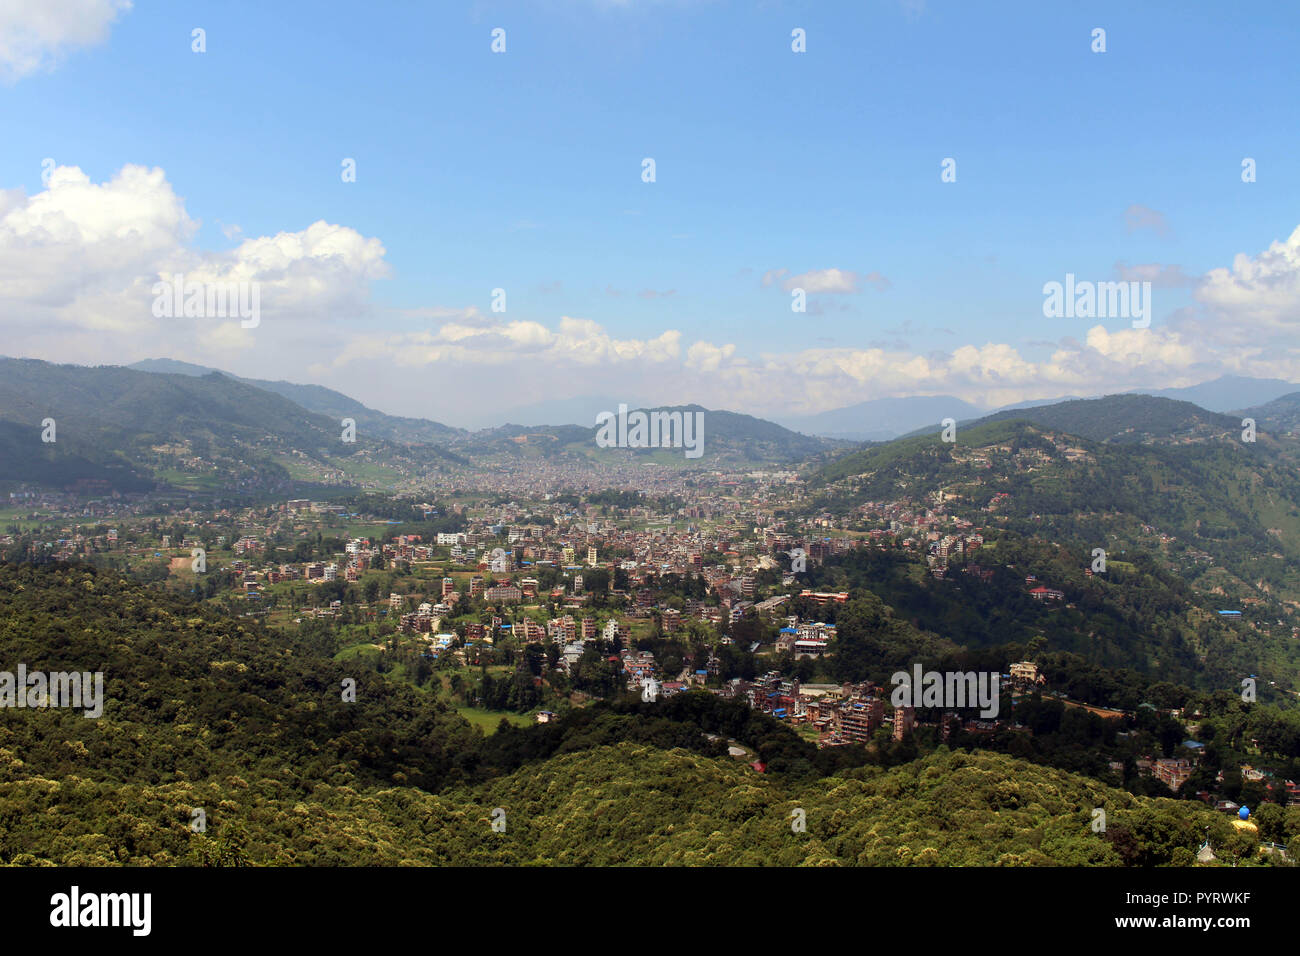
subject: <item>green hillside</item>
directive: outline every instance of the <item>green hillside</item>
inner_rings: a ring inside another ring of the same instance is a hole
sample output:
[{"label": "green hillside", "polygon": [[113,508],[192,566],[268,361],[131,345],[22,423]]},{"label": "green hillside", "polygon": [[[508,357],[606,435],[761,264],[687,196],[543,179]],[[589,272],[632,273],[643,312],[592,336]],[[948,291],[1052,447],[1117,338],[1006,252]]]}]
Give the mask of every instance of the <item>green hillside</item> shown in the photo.
[{"label": "green hillside", "polygon": [[[359,680],[356,702],[343,702],[339,689],[348,672],[324,638],[272,632],[82,566],[0,566],[0,648],[6,661],[24,661],[30,670],[103,670],[107,698],[101,719],[57,709],[9,710],[0,726],[0,861],[12,864],[396,864],[400,863],[727,864],[1187,864],[1206,826],[1224,849],[1233,842],[1226,819],[1199,804],[1142,798],[1075,776],[995,754],[940,752],[889,769],[845,763],[848,752],[817,752],[772,720],[697,694],[621,712],[580,711],[564,725],[500,731],[486,738],[426,693],[370,674]],[[766,775],[732,759],[703,733],[706,726],[737,735],[770,761]],[[1089,825],[1096,806],[1108,810],[1108,835],[1094,834]],[[196,807],[206,813],[206,833],[190,829]],[[789,826],[795,809],[804,810],[806,833]],[[492,830],[495,809],[505,810],[506,832]],[[823,772],[797,754],[815,755],[831,770]]]},{"label": "green hillside", "polygon": [[697,459],[685,459],[681,450],[632,449],[598,449],[595,444],[596,428],[592,428],[582,443],[592,456],[602,460],[616,457],[649,458],[668,463],[683,459],[690,467],[711,466],[723,463],[759,463],[796,462],[822,453],[842,443],[834,440],[808,436],[753,416],[723,410],[709,410],[697,405],[649,407],[645,412],[690,415],[703,413],[703,454]]},{"label": "green hillside", "polygon": [[359,429],[374,437],[403,442],[445,442],[464,434],[462,430],[429,420],[388,415],[370,408],[344,394],[322,386],[296,384],[291,382],[244,378],[207,367],[166,359],[150,359],[135,363],[129,368],[152,373],[203,376],[216,373],[281,396],[309,411],[336,420],[349,417],[356,421]]},{"label": "green hillside", "polygon": [[602,448],[596,444],[599,428],[576,425],[548,426],[528,426],[508,425],[480,431],[456,443],[457,448],[518,458],[566,459],[580,464],[649,463],[679,468],[705,468],[729,465],[793,464],[821,454],[843,443],[828,439],[810,437],[765,420],[732,412],[706,409],[698,405],[660,407],[643,410],[648,412],[678,413],[684,416],[702,412],[704,423],[702,453],[699,457],[687,458],[682,447]]},{"label": "green hillside", "polygon": [[1240,411],[1240,416],[1254,418],[1259,429],[1279,435],[1296,436],[1300,431],[1300,392],[1295,392],[1278,398],[1262,405]]},{"label": "green hillside", "polygon": [[1117,444],[1096,442],[1019,420],[1004,420],[958,429],[956,443],[943,443],[938,433],[902,439],[858,451],[829,463],[814,476],[814,487],[821,490],[815,506],[844,514],[863,501],[907,497],[920,501],[942,492],[951,509],[982,525],[996,524],[1031,534],[1102,546],[1119,534],[1126,537],[1172,535],[1181,549],[1205,554],[1252,587],[1259,581],[1279,594],[1300,598],[1300,476],[1295,465],[1296,445],[1261,433],[1255,443],[1240,442],[1240,429],[1217,439],[1175,444]]},{"label": "green hillside", "polygon": [[[1182,441],[1221,437],[1240,429],[1240,418],[1208,411],[1190,402],[1140,394],[1119,394],[1096,399],[1078,399],[1023,408],[1008,409],[958,424],[960,429],[1013,420],[1027,421],[1043,428],[1067,433],[1098,442],[1133,444],[1155,441]],[[939,431],[937,422],[935,428],[911,433],[916,435]]]},{"label": "green hillside", "polygon": [[[341,473],[362,480],[458,459],[431,445],[417,452],[377,440],[358,423],[356,442],[342,442],[341,420],[310,412],[284,397],[224,375],[153,374],[112,366],[90,368],[31,360],[0,358],[0,481],[25,482],[56,488],[70,487],[79,479],[95,479],[117,490],[140,491],[161,483],[184,487],[247,490],[283,485],[291,479],[315,480],[329,473]],[[41,422],[50,417],[56,422],[56,442],[43,443]]]},{"label": "green hillside", "polygon": [[[222,864],[233,865],[941,865],[1052,866],[1189,865],[1207,826],[1221,854],[1238,842],[1226,818],[1201,805],[1143,798],[996,754],[942,753],[887,771],[794,784],[756,774],[749,766],[675,750],[625,743],[559,757],[477,788],[433,794],[410,787],[356,789],[320,783],[305,800],[288,797],[278,779],[234,776],[190,782],[101,784],[75,778],[53,780],[22,775],[10,764],[0,778],[0,811],[9,822],[2,853],[9,864],[112,865]],[[209,807],[206,834],[190,832],[193,807]],[[1094,809],[1107,810],[1108,836],[1090,832]],[[792,829],[794,811],[804,811],[805,832]],[[504,833],[492,830],[493,820],[504,820]]]}]

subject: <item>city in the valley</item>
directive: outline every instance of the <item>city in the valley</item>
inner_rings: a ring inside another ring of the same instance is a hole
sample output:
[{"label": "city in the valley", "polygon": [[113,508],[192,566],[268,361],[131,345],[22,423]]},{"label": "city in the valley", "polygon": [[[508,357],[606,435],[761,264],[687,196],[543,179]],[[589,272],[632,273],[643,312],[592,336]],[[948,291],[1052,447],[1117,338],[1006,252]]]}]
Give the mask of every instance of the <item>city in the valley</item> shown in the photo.
[{"label": "city in the valley", "polygon": [[[961,657],[992,679],[992,700],[974,692],[976,674],[950,670],[947,681],[971,679],[970,700],[951,701],[919,692],[900,707],[886,663],[846,649],[842,629],[862,629],[862,614],[881,615],[880,603],[855,586],[863,569],[886,569],[907,583],[896,594],[930,592],[956,603],[982,589],[1020,603],[1044,620],[1085,620],[1092,571],[1086,554],[1064,575],[1058,554],[1024,545],[1008,517],[1011,493],[991,489],[863,501],[849,508],[822,506],[849,486],[810,484],[808,469],[769,467],[684,471],[647,466],[496,462],[479,470],[428,478],[423,494],[317,484],[314,497],[284,497],[264,490],[255,505],[217,492],[83,493],[23,490],[10,493],[1,547],[10,560],[80,562],[116,569],[270,628],[322,634],[362,680],[371,672],[408,683],[446,704],[490,735],[501,725],[545,724],[599,700],[638,699],[653,706],[694,690],[745,704],[816,745],[901,761],[938,746],[980,747],[1053,759],[1053,752],[1087,745],[1092,774],[1136,792],[1197,798],[1230,815],[1244,802],[1296,796],[1295,763],[1244,741],[1240,750],[1222,747],[1205,763],[1207,710],[1159,685],[1133,686],[1098,681],[1091,665],[1076,655],[1046,653],[1044,636]],[[950,456],[977,474],[992,466],[1020,471],[1087,458],[1084,449],[1059,441],[1054,449],[953,449]],[[729,756],[762,772],[765,766],[754,748],[728,738]],[[1169,550],[1176,537],[1143,525],[1134,541]],[[1293,609],[1281,609],[1286,620],[1249,623],[1290,638],[1296,633]],[[1173,552],[1192,564],[1206,556],[1188,547]],[[951,648],[935,647],[931,660],[954,659]],[[901,607],[882,611],[890,619],[909,616]],[[941,691],[944,673],[928,672]],[[911,623],[933,628],[924,614]]]}]

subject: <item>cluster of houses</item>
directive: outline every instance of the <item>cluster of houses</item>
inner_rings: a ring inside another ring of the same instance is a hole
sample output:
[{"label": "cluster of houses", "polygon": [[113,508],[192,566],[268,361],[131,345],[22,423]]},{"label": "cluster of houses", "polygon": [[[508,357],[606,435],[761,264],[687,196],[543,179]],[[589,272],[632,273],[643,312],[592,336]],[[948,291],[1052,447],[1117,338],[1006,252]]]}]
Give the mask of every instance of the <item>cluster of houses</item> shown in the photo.
[{"label": "cluster of houses", "polygon": [[797,624],[797,618],[791,617],[786,627],[780,630],[776,645],[778,653],[791,653],[797,658],[817,658],[827,653],[831,642],[835,639],[837,632],[835,625],[827,624],[821,622]]}]

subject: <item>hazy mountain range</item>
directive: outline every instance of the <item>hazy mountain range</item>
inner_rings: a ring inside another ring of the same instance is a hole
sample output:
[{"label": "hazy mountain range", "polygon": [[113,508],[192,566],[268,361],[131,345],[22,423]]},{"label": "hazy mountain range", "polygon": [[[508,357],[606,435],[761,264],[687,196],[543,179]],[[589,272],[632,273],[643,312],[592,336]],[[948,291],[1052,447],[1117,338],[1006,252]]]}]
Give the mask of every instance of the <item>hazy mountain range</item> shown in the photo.
[{"label": "hazy mountain range", "polygon": [[338,419],[348,417],[355,420],[358,427],[378,437],[407,442],[440,442],[464,434],[465,430],[445,425],[437,421],[394,416],[371,409],[346,395],[323,386],[294,384],[284,381],[246,379],[221,370],[168,359],[148,359],[133,364],[128,368],[146,372],[200,377],[216,373],[277,394],[310,411]]},{"label": "hazy mountain range", "polygon": [[[1101,395],[1086,396],[1068,395],[1030,400],[997,407],[981,406],[950,395],[897,397],[871,400],[807,416],[774,416],[768,420],[805,435],[852,441],[885,441],[937,423],[949,416],[961,422],[1012,409],[1030,408]],[[309,410],[337,418],[350,417],[375,435],[399,441],[444,442],[470,434],[467,429],[442,424],[439,420],[393,416],[370,408],[344,394],[322,386],[244,378],[213,368],[167,359],[147,359],[128,366],[139,371],[200,376],[216,372],[286,397]],[[1224,376],[1195,386],[1126,392],[1190,402],[1212,412],[1227,412],[1261,405],[1300,389],[1300,385],[1274,379]],[[621,400],[605,394],[561,399],[547,399],[513,408],[497,416],[497,424],[529,427],[571,425],[590,426],[601,411],[617,411]],[[630,408],[650,406],[623,398]],[[440,411],[430,408],[436,418]]]},{"label": "hazy mountain range", "polygon": [[[510,424],[472,432],[433,421],[388,415],[322,386],[244,379],[197,365],[153,359],[132,367],[55,365],[38,360],[0,359],[0,479],[69,488],[88,478],[121,489],[141,490],[158,482],[209,480],[263,487],[288,480],[414,480],[425,470],[496,460],[652,461],[676,467],[796,464],[844,449],[850,436],[867,434],[882,442],[904,434],[936,432],[943,417],[958,418],[960,429],[1015,418],[1095,441],[1136,444],[1156,440],[1186,441],[1237,431],[1243,414],[1250,414],[1266,434],[1284,434],[1300,423],[1300,392],[1285,382],[1227,378],[1156,397],[1134,394],[1026,405],[987,412],[952,396],[876,400],[802,419],[802,431],[749,415],[692,405],[661,407],[659,411],[706,414],[705,459],[686,459],[678,449],[598,448],[594,418],[576,424],[544,425]],[[1220,409],[1263,397],[1268,401],[1228,416],[1170,395],[1199,394]],[[41,421],[56,419],[59,444],[41,442]],[[340,441],[343,419],[355,420],[357,443]],[[617,409],[615,401],[595,399],[601,411]]]},{"label": "hazy mountain range", "polygon": [[[982,407],[952,396],[921,396],[872,400],[806,417],[778,417],[779,422],[802,433],[858,441],[883,441],[937,425],[945,418],[967,421],[1010,410],[1040,407],[1080,399],[1086,396],[1066,395],[1026,401],[995,407]],[[1122,394],[1145,395],[1189,402],[1209,411],[1222,413],[1259,406],[1300,390],[1300,385],[1277,379],[1256,379],[1238,376],[1224,376],[1214,380],[1189,387],[1147,390],[1135,389]],[[1086,398],[1101,398],[1098,393]]]},{"label": "hazy mountain range", "polygon": [[[192,365],[152,360],[141,367],[57,365],[39,360],[0,358],[0,482],[30,483],[51,488],[137,491],[168,485],[191,490],[262,491],[284,488],[287,482],[368,484],[384,487],[450,468],[491,467],[493,461],[560,460],[573,464],[651,461],[674,467],[796,463],[836,447],[835,441],[800,434],[752,416],[688,405],[656,410],[683,415],[705,413],[704,446],[708,459],[685,457],[683,448],[599,448],[594,424],[547,426],[510,425],[470,432],[430,421],[388,416],[328,388],[244,379]],[[354,440],[345,439],[345,418],[355,422]],[[42,439],[47,420],[53,420],[52,441]]]},{"label": "hazy mountain range", "polygon": [[[997,421],[1021,420],[1091,440],[1118,443],[1138,443],[1155,440],[1182,439],[1240,431],[1240,418],[1209,411],[1191,402],[1136,393],[1126,393],[1091,399],[1077,399],[1048,404],[1007,408],[974,419],[957,421],[959,432]],[[908,437],[939,432],[939,425],[932,424],[909,433]]]}]

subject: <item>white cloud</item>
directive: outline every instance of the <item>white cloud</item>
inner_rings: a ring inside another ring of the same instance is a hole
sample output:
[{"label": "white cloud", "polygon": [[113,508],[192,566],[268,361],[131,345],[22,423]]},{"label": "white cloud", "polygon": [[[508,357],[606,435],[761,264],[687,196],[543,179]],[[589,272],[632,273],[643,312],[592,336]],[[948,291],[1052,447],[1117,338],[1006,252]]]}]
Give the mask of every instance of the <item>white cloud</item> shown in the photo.
[{"label": "white cloud", "polygon": [[716,372],[726,363],[732,361],[735,355],[736,347],[732,343],[720,347],[702,340],[692,344],[687,350],[685,363],[688,368],[701,372]]},{"label": "white cloud", "polygon": [[697,340],[684,345],[681,332],[672,329],[653,339],[617,339],[594,321],[565,317],[555,329],[531,320],[467,326],[452,320],[431,331],[386,337],[358,336],[337,359],[334,368],[367,378],[358,368],[428,368],[438,381],[482,381],[482,370],[491,370],[490,381],[505,383],[515,376],[534,385],[512,395],[512,402],[534,393],[538,374],[580,381],[590,393],[652,395],[663,401],[689,401],[776,417],[820,411],[876,397],[948,393],[980,403],[999,405],[1030,398],[1118,391],[1141,386],[1186,385],[1229,371],[1300,378],[1300,355],[1284,368],[1275,355],[1239,360],[1230,369],[1172,328],[1106,330],[1101,324],[1088,330],[1083,342],[1066,339],[1047,357],[1035,360],[1010,343],[965,344],[947,352],[915,353],[899,348],[813,348],[754,357],[741,354],[737,344]]},{"label": "white cloud", "polygon": [[810,294],[853,294],[861,291],[861,283],[869,282],[880,292],[890,287],[890,281],[878,272],[874,271],[864,276],[854,271],[829,268],[818,270],[812,270],[796,275],[790,275],[787,269],[768,270],[762,277],[762,286],[767,287],[779,282],[783,290],[788,292],[798,288]]},{"label": "white cloud", "polygon": [[1300,226],[1284,241],[1275,241],[1264,251],[1253,258],[1241,253],[1235,256],[1231,268],[1216,268],[1207,272],[1195,296],[1209,313],[1203,320],[1195,316],[1190,317],[1187,325],[1210,340],[1262,344],[1279,340],[1294,347],[1300,340]]},{"label": "white cloud", "polygon": [[[20,190],[0,190],[0,337],[7,353],[90,364],[162,356],[222,365],[244,375],[318,380],[386,410],[456,421],[461,407],[506,408],[534,398],[559,379],[580,393],[647,396],[662,401],[692,401],[777,417],[817,411],[878,397],[946,393],[989,405],[1059,395],[1190,384],[1226,373],[1300,379],[1300,229],[1254,256],[1243,255],[1196,281],[1169,265],[1115,265],[1124,278],[1171,285],[1194,282],[1194,304],[1144,330],[1099,325],[1042,347],[984,340],[921,353],[888,342],[879,347],[814,347],[763,355],[751,342],[708,341],[677,329],[624,336],[590,317],[510,317],[469,306],[428,305],[400,310],[378,310],[371,300],[372,283],[390,274],[383,243],[343,225],[318,221],[298,230],[244,238],[231,250],[196,249],[197,223],[161,169],[127,165],[106,182],[94,182],[78,168],[55,168],[46,189],[29,197]],[[263,318],[255,330],[225,319],[159,319],[152,316],[152,284],[176,273],[204,282],[258,282]],[[828,269],[795,276],[777,269],[763,277],[764,284],[844,292],[887,281],[883,276]]]},{"label": "white cloud", "polygon": [[615,339],[596,322],[580,318],[562,317],[556,330],[531,320],[462,322],[458,320],[447,321],[434,330],[395,334],[380,338],[370,335],[357,335],[345,345],[332,364],[341,368],[359,360],[387,359],[406,366],[498,366],[516,363],[533,370],[561,371],[595,367],[624,369],[629,365],[645,367],[679,359],[681,332],[669,329],[653,339]]},{"label": "white cloud", "polygon": [[44,354],[57,336],[61,361],[104,361],[108,355],[190,348],[197,342],[208,348],[252,347],[255,337],[217,332],[213,320],[161,318],[153,316],[153,283],[180,273],[187,280],[207,283],[256,282],[260,290],[262,328],[320,322],[369,309],[369,283],[388,274],[382,243],[342,226],[317,221],[300,231],[246,239],[231,251],[217,252],[198,249],[191,244],[198,229],[161,169],[126,165],[108,182],[95,183],[77,167],[55,167],[46,189],[30,197],[17,190],[0,194],[0,311],[5,317],[4,335],[11,353]]},{"label": "white cloud", "polygon": [[0,0],[0,78],[11,82],[41,70],[53,68],[69,50],[105,42],[115,19],[132,8],[131,0]]},{"label": "white cloud", "polygon": [[859,289],[857,273],[831,268],[822,270],[814,270],[787,278],[782,285],[785,291],[790,291],[795,288],[801,288],[810,293],[858,293]]}]

